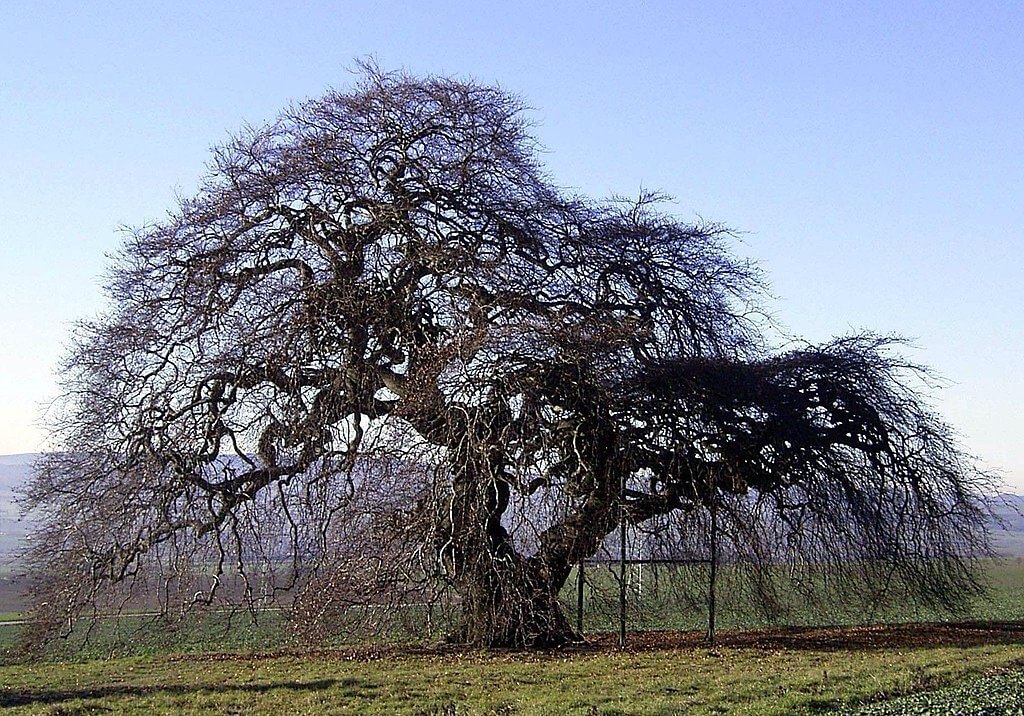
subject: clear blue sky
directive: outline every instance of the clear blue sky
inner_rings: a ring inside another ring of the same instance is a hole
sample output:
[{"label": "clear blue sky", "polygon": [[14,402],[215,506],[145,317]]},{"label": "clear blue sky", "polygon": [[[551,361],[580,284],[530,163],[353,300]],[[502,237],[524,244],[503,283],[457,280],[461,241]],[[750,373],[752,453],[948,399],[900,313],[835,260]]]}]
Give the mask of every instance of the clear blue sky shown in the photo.
[{"label": "clear blue sky", "polygon": [[919,346],[911,356],[936,368],[951,384],[934,398],[942,413],[962,431],[967,448],[1024,488],[1024,282],[1024,7],[1018,3],[896,3],[472,2],[295,2],[55,3],[6,0],[0,11],[0,454],[38,450],[43,442],[35,424],[41,405],[57,393],[52,375],[71,321],[99,310],[105,254],[118,246],[117,227],[159,219],[178,193],[192,192],[211,147],[245,122],[262,124],[287,104],[350,83],[354,58],[374,55],[383,67],[471,76],[521,94],[532,107],[549,169],[560,183],[597,196],[659,188],[677,198],[673,210],[686,219],[701,215],[746,232],[740,251],[761,260],[779,297],[774,311],[792,332],[816,341],[861,327],[911,336]]}]

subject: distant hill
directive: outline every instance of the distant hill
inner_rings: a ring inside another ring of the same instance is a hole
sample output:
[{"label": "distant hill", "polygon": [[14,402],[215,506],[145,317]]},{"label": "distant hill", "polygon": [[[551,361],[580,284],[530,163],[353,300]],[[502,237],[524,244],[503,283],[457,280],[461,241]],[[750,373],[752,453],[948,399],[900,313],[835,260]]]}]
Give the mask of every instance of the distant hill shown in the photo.
[{"label": "distant hill", "polygon": [[17,549],[30,528],[30,524],[20,519],[20,510],[15,501],[15,490],[27,480],[31,472],[31,466],[37,456],[33,454],[0,456],[0,566],[3,566]]},{"label": "distant hill", "polygon": [[[32,526],[29,521],[20,519],[20,511],[15,501],[15,490],[26,482],[31,473],[31,467],[38,455],[30,454],[0,455],[0,567],[8,562]],[[1005,556],[1024,557],[1024,495],[1002,494],[994,502],[994,510],[1007,529],[995,529],[994,541],[999,553]]]},{"label": "distant hill", "polygon": [[998,552],[1003,555],[1018,557],[1024,556],[1024,495],[1010,494],[999,495],[994,508],[995,513],[1004,524],[1005,529],[995,529],[994,534],[994,541]]}]

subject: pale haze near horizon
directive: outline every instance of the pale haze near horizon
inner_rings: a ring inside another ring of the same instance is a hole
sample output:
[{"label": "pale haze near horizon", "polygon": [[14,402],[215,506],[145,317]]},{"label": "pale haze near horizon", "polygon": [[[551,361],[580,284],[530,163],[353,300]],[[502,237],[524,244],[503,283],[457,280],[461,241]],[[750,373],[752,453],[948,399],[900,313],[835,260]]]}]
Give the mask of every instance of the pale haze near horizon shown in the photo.
[{"label": "pale haze near horizon", "polygon": [[0,9],[0,335],[0,454],[36,452],[47,446],[38,416],[59,391],[53,377],[74,320],[96,315],[103,308],[102,274],[120,242],[118,227],[157,221],[200,179],[211,148],[243,125],[269,122],[287,104],[351,85],[356,59],[374,56],[382,68],[471,77],[518,93],[529,106],[548,169],[558,183],[586,194],[632,196],[647,188],[673,195],[669,209],[682,218],[719,221],[742,233],[735,252],[758,260],[772,286],[772,312],[790,334],[815,341],[864,328],[913,338],[909,358],[933,367],[948,383],[931,395],[938,410],[962,435],[964,446],[1018,489],[1024,488],[1022,287],[1024,206],[1024,11],[1017,4],[859,3],[833,8],[824,4],[692,5],[681,3],[397,3],[179,3],[152,8],[123,2],[76,10],[71,3],[12,2]]}]

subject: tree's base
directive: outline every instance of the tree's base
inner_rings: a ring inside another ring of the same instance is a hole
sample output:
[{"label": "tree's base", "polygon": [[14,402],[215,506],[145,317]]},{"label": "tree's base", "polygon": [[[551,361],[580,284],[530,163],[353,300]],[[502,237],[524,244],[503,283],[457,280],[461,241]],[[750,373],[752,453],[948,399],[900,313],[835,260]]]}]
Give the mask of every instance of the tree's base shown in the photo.
[{"label": "tree's base", "polygon": [[589,642],[582,635],[575,633],[567,634],[551,634],[539,635],[529,640],[515,640],[490,637],[472,637],[460,631],[446,635],[444,639],[445,644],[459,645],[489,649],[514,650],[557,649],[568,647],[585,645]]},{"label": "tree's base", "polygon": [[450,638],[450,642],[485,648],[510,649],[549,649],[563,647],[583,641],[582,636],[574,630],[556,604],[546,604],[540,609],[536,603],[530,603],[529,609],[503,610],[498,613],[480,613],[465,615],[461,628]]}]

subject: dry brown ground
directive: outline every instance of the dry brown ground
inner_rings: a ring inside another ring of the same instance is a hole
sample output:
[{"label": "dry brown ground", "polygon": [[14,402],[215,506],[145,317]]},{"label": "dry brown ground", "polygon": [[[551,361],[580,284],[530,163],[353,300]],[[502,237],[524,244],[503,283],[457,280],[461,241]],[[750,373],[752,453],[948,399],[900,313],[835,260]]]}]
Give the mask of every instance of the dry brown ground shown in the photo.
[{"label": "dry brown ground", "polygon": [[[790,627],[722,631],[717,634],[715,647],[748,648],[768,651],[901,650],[921,648],[1024,644],[1024,622],[971,621],[830,627]],[[172,661],[245,661],[284,656],[292,656],[359,661],[371,661],[405,655],[447,655],[481,653],[481,650],[457,645],[357,647],[337,649],[286,649],[254,653],[238,653],[234,652],[195,654],[168,657]],[[628,633],[625,652],[637,653],[682,649],[709,649],[702,631],[649,631]],[[546,651],[569,654],[619,652],[615,633],[589,634],[586,642]],[[515,650],[488,650],[492,653],[515,653]]]}]

